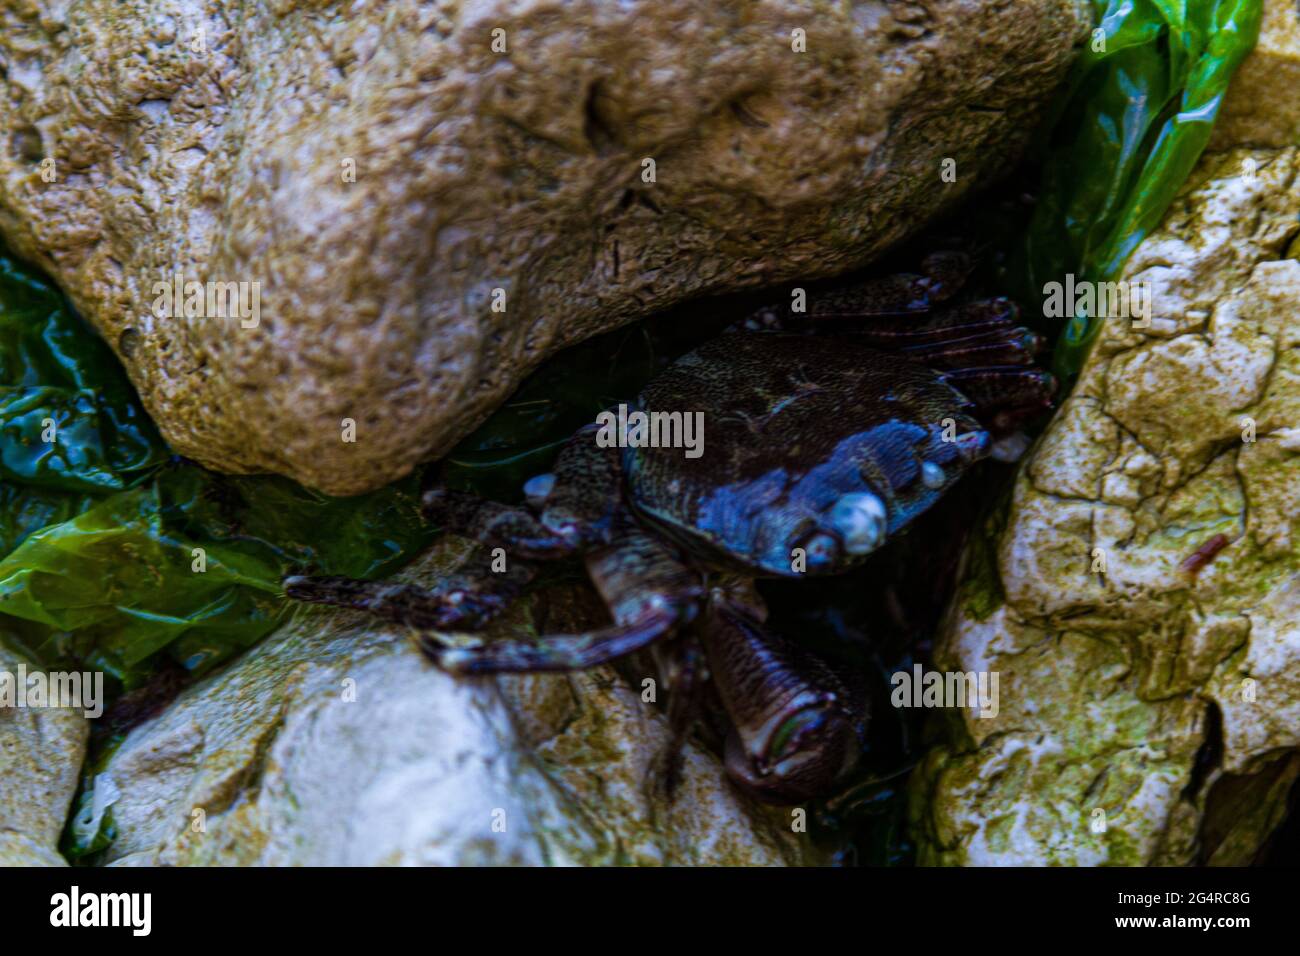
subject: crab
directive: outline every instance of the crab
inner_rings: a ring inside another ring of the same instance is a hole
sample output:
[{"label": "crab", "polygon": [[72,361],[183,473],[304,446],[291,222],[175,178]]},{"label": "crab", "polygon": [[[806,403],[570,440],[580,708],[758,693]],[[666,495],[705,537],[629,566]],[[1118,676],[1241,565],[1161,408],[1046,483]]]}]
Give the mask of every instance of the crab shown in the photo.
[{"label": "crab", "polygon": [[[1015,305],[1004,298],[956,302],[971,262],[963,253],[938,253],[925,260],[921,272],[870,279],[811,297],[806,312],[783,306],[765,307],[660,371],[640,393],[635,410],[702,412],[708,441],[697,458],[672,447],[603,447],[595,423],[581,429],[564,444],[552,471],[525,484],[525,505],[510,506],[439,487],[425,494],[428,515],[478,543],[463,567],[428,590],[405,584],[300,575],[284,579],[285,592],[297,600],[361,609],[412,628],[422,649],[437,666],[462,676],[591,668],[654,645],[669,693],[667,717],[672,736],[663,774],[673,778],[679,749],[700,719],[706,687],[726,714],[725,768],[738,788],[766,802],[789,805],[830,794],[843,784],[861,755],[869,708],[860,683],[792,638],[770,630],[755,580],[841,574],[859,565],[934,503],[968,471],[1052,403],[1055,381],[1034,364],[1042,339],[1020,325]],[[532,641],[448,642],[447,632],[477,631],[521,594],[544,562],[580,556],[613,621],[586,633],[548,635]],[[510,557],[503,571],[492,555],[498,547]]]}]

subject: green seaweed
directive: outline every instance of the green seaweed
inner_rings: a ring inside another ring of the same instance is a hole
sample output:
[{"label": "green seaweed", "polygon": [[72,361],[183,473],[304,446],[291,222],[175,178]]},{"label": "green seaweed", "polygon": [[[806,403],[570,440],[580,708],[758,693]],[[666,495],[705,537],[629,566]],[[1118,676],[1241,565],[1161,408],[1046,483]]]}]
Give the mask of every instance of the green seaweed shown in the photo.
[{"label": "green seaweed", "polygon": [[[1045,148],[1039,200],[1018,261],[1019,295],[1023,302],[1040,302],[1045,284],[1071,275],[1088,282],[1116,281],[1132,252],[1156,227],[1207,145],[1231,77],[1257,40],[1262,14],[1261,0],[1092,0],[1099,24],[1074,67]],[[1100,327],[1100,318],[1080,312],[1068,321],[1055,350],[1055,370],[1068,380],[1077,374]]]}]

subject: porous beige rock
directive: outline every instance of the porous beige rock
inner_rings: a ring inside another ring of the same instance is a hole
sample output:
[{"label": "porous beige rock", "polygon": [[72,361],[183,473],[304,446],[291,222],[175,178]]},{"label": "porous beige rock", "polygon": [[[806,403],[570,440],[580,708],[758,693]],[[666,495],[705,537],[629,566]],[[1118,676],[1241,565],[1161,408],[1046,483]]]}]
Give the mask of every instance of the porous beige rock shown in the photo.
[{"label": "porous beige rock", "polygon": [[[134,729],[104,767],[120,795],[111,810],[119,836],[106,855],[112,864],[511,865],[565,864],[768,865],[822,862],[822,857],[793,826],[791,813],[745,801],[727,782],[719,760],[693,742],[687,745],[682,786],[671,803],[652,785],[650,767],[667,739],[663,714],[609,667],[568,675],[459,680],[431,667],[405,635],[356,613],[305,607],[293,620],[221,672],[188,689],[160,716]],[[515,605],[491,636],[580,627],[598,620],[569,587]],[[446,538],[413,572],[415,580],[432,580],[462,557],[465,543]]]},{"label": "porous beige rock", "polygon": [[1210,145],[1211,150],[1218,151],[1235,146],[1246,146],[1282,148],[1300,142],[1300,62],[1300,0],[1263,0],[1263,14],[1259,39],[1255,48],[1236,73],[1224,101]]},{"label": "porous beige rock", "polygon": [[[48,707],[33,708],[0,706],[0,866],[59,866],[67,864],[58,851],[58,843],[77,784],[89,734],[89,723],[82,710]],[[21,665],[34,673],[37,668],[0,646],[0,671],[17,685]]]},{"label": "porous beige rock", "polygon": [[1269,150],[1238,149],[1205,157],[1161,227],[1137,248],[1124,279],[1152,284],[1153,317],[1148,329],[1121,319],[1108,320],[1074,391],[1022,466],[1005,514],[991,519],[986,544],[976,547],[934,659],[939,670],[999,672],[1000,708],[994,719],[950,712],[945,737],[914,778],[912,810],[922,862],[954,864],[1239,864],[1249,862],[1282,817],[1300,766],[1300,322],[1300,147]]},{"label": "porous beige rock", "polygon": [[[0,0],[0,230],[14,249],[42,264],[117,351],[174,449],[220,471],[274,471],[333,493],[358,493],[397,478],[472,430],[549,353],[598,332],[693,296],[839,272],[863,263],[957,197],[1008,168],[1091,24],[1085,0],[936,0],[909,2],[605,0],[394,0],[384,3],[229,0]],[[254,329],[230,318],[159,318],[153,284],[176,276],[187,282],[260,282],[260,320]],[[941,178],[945,158],[955,161],[955,182]],[[355,423],[355,442],[342,441],[346,419]]]}]

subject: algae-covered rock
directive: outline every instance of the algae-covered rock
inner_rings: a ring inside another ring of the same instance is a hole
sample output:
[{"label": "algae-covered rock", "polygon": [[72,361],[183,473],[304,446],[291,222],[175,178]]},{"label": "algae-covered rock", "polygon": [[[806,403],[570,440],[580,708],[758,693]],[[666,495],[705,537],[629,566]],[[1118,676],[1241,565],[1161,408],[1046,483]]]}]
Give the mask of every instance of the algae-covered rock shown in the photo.
[{"label": "algae-covered rock", "polygon": [[[89,723],[82,710],[63,707],[32,707],[0,706],[0,866],[66,865],[57,847],[77,784],[89,734]],[[20,666],[37,669],[0,646],[0,680],[7,681],[14,694],[20,690]]]},{"label": "algae-covered rock", "polygon": [[[728,785],[719,760],[693,743],[687,747],[682,785],[671,803],[653,786],[650,768],[667,736],[661,713],[609,667],[576,674],[461,680],[432,668],[404,635],[361,614],[304,608],[291,622],[226,669],[188,689],[159,717],[134,729],[105,766],[120,795],[111,810],[119,836],[106,855],[109,863],[126,864],[717,864],[762,865],[818,862],[820,857],[791,826],[791,814],[749,803]],[[588,591],[559,586],[515,606],[494,636],[590,625],[595,617]],[[430,580],[454,565],[464,547],[446,538],[414,572],[417,580]]]},{"label": "algae-covered rock", "polygon": [[955,714],[914,780],[913,813],[922,862],[953,864],[1168,864],[1248,862],[1281,817],[1300,762],[1300,277],[1300,149],[1237,150],[1206,156],[1161,226],[1133,255],[1124,279],[1151,283],[1151,325],[1109,318],[1073,392],[1022,466],[1005,513],[991,520],[991,541],[970,555],[965,581],[935,652],[938,669],[1000,673],[1000,710],[994,719]]},{"label": "algae-covered rock", "polygon": [[114,347],[174,450],[224,472],[277,472],[338,495],[376,488],[446,450],[484,419],[545,356],[596,333],[691,297],[844,271],[870,258],[1011,164],[1092,23],[1085,0],[950,0],[832,3],[825,0],[576,0],[392,0],[382,3],[221,0],[0,0],[0,231],[15,250],[43,265]]}]

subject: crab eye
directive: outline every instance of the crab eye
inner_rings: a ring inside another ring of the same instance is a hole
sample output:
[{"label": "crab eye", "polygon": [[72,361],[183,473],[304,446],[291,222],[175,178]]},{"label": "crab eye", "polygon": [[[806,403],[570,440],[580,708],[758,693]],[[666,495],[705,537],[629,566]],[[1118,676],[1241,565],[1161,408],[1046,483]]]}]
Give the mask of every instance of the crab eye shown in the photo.
[{"label": "crab eye", "polygon": [[830,523],[839,533],[848,552],[857,555],[869,553],[877,548],[884,539],[886,531],[886,513],[884,505],[878,497],[870,493],[849,493],[840,498],[832,508],[829,517]]}]

